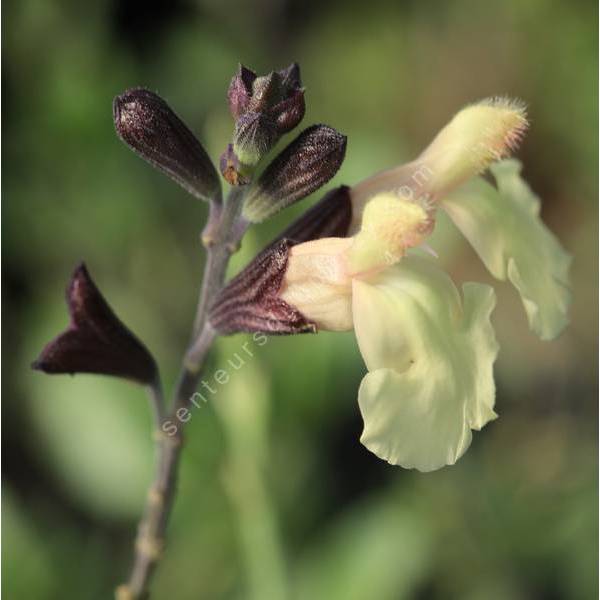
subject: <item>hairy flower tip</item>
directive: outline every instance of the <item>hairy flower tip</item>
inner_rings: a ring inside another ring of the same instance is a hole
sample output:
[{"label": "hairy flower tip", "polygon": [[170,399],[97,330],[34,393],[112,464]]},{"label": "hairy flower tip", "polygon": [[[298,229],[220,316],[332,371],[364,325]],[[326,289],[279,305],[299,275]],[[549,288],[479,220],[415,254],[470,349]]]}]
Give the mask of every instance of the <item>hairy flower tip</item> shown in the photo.
[{"label": "hairy flower tip", "polygon": [[290,131],[300,123],[305,113],[304,91],[301,86],[300,71],[296,62],[283,69],[259,76],[241,65],[231,82],[228,93],[230,111],[236,122],[233,140],[233,149],[240,162],[248,167],[253,167],[274,147],[281,135]]},{"label": "hairy flower tip", "polygon": [[325,125],[316,125],[306,129],[273,160],[249,191],[243,209],[244,216],[248,221],[256,223],[266,220],[284,208],[305,197],[322,186],[337,173],[345,157],[347,138],[332,128]]},{"label": "hairy flower tip", "polygon": [[483,171],[493,163],[508,156],[515,151],[527,130],[528,124],[524,102],[496,96],[468,106],[456,114],[447,126],[443,128],[419,158],[418,163],[428,168],[433,175],[427,183],[428,191],[435,196],[446,192]]},{"label": "hairy flower tip", "polygon": [[213,199],[220,199],[221,193],[218,173],[200,142],[189,129],[177,116],[164,100],[154,93],[144,89],[132,89],[115,98],[113,105],[113,115],[117,134],[131,149],[153,166],[167,175],[193,195],[204,200]]},{"label": "hairy flower tip", "polygon": [[150,384],[156,379],[157,373],[156,363],[147,349],[117,317],[101,294],[88,273],[86,266],[82,263],[75,270],[67,290],[66,297],[71,321],[69,327],[46,346],[36,361],[32,364],[32,368],[50,374],[59,374],[92,373],[116,376],[134,380],[143,384]]},{"label": "hairy flower tip", "polygon": [[280,298],[279,294],[288,263],[289,250],[293,244],[288,240],[280,240],[263,251],[239,274],[228,283],[218,295],[209,313],[209,322],[219,333],[227,335],[239,332],[259,332],[276,335],[284,335],[316,332],[316,325],[310,321],[299,311]]},{"label": "hairy flower tip", "polygon": [[499,96],[485,99],[473,106],[484,109],[488,108],[494,111],[496,117],[482,130],[483,138],[479,144],[482,154],[478,159],[480,163],[480,170],[484,170],[492,163],[507,157],[516,151],[527,131],[529,125],[527,117],[526,105],[522,100]]},{"label": "hairy flower tip", "polygon": [[295,244],[328,237],[336,237],[343,238],[347,236],[352,219],[352,201],[349,187],[343,185],[330,191],[317,203],[294,221],[277,239],[288,239]]},{"label": "hairy flower tip", "polygon": [[432,232],[435,223],[434,214],[427,200],[406,198],[385,192],[377,195],[368,202],[363,212],[361,229],[356,235],[349,256],[349,264],[355,274],[389,266],[399,261],[409,248],[419,245]]}]

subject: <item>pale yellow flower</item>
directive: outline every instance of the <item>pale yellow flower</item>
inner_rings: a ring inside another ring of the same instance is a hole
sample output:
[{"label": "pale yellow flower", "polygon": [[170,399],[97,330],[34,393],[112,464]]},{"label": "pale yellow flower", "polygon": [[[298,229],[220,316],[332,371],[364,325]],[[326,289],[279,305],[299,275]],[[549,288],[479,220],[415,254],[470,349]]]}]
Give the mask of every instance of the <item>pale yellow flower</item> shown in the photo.
[{"label": "pale yellow flower", "polygon": [[[493,365],[498,350],[490,318],[496,297],[490,285],[464,283],[461,295],[452,282],[430,259],[406,255],[409,250],[423,243],[434,227],[437,209],[444,209],[471,243],[494,277],[510,280],[520,292],[532,329],[546,340],[558,334],[567,322],[569,257],[539,219],[539,201],[519,175],[520,165],[516,160],[501,160],[510,154],[528,126],[523,105],[506,99],[493,99],[469,106],[458,113],[415,161],[372,176],[352,188],[353,220],[349,238],[327,238],[296,245],[291,249],[280,296],[321,329],[340,331],[354,328],[359,347],[369,371],[360,386],[359,403],[364,422],[363,445],[390,463],[427,472],[455,462],[469,447],[472,429],[479,429],[495,417]],[[490,166],[496,187],[477,176]]]}]

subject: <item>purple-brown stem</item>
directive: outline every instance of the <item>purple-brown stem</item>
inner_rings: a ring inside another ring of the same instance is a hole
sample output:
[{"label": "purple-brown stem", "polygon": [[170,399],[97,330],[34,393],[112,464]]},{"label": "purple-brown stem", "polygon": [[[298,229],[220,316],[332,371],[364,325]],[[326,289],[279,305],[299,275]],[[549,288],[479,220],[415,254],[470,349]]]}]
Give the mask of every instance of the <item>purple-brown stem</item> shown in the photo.
[{"label": "purple-brown stem", "polygon": [[[133,566],[127,583],[118,587],[116,591],[116,600],[140,600],[149,596],[149,584],[164,550],[167,525],[175,498],[177,476],[183,442],[183,421],[177,417],[177,412],[183,408],[189,408],[191,398],[197,387],[205,359],[216,337],[216,333],[207,322],[207,312],[215,296],[223,286],[230,255],[237,250],[245,228],[238,224],[244,188],[235,188],[225,204],[219,205],[213,203],[209,220],[201,239],[207,251],[207,256],[192,337],[173,396],[173,401],[169,412],[162,409],[162,394],[158,383],[150,389],[150,396],[155,415],[157,464],[154,479],[148,491],[144,513],[139,525],[135,546]],[[176,426],[175,432],[162,426],[168,421]],[[194,350],[190,358],[190,349]]]}]

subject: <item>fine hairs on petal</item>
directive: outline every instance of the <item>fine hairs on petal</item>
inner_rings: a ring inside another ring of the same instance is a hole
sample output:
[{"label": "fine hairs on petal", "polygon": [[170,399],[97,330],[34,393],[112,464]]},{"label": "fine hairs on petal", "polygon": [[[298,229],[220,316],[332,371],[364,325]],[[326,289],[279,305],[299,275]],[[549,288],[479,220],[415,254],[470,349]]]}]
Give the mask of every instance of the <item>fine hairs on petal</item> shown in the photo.
[{"label": "fine hairs on petal", "polygon": [[419,156],[411,162],[377,173],[352,187],[353,211],[352,234],[359,230],[363,212],[367,203],[379,193],[392,191],[413,198],[426,198],[435,206],[443,196],[484,171],[495,162],[508,157],[515,151],[527,131],[528,123],[525,103],[497,95],[468,105],[454,115]]},{"label": "fine hairs on petal", "polygon": [[497,118],[485,127],[481,135],[481,140],[473,150],[473,154],[479,165],[479,172],[483,171],[492,163],[511,156],[516,151],[523,139],[529,127],[525,102],[519,99],[512,99],[506,96],[494,96],[470,105],[474,107],[489,107],[497,111]]}]

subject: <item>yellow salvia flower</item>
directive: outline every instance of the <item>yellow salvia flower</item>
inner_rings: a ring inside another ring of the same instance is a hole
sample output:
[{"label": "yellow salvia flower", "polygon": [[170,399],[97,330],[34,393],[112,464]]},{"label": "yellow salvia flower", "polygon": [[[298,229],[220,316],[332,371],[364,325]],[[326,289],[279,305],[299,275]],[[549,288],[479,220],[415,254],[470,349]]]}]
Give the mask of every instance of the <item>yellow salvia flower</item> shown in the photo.
[{"label": "yellow salvia flower", "polygon": [[[450,279],[429,259],[407,255],[410,249],[421,245],[433,229],[438,208],[446,211],[497,279],[509,279],[520,292],[532,329],[544,339],[552,338],[566,325],[569,300],[568,273],[570,258],[539,218],[539,201],[521,177],[519,161],[502,159],[512,152],[528,126],[522,103],[498,97],[468,106],[455,115],[416,160],[370,177],[350,189],[353,214],[349,237],[320,239],[292,246],[279,296],[320,329],[340,331],[353,328],[368,371],[359,389],[359,406],[365,423],[361,442],[376,455],[394,464],[427,472],[454,463],[469,447],[472,430],[478,430],[495,417],[493,365],[498,349],[490,319],[495,303],[494,289],[484,284],[464,283],[461,294]],[[477,176],[490,166],[496,186]]]}]

